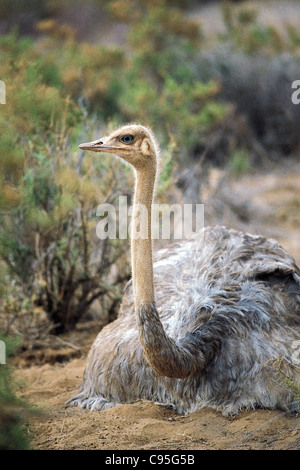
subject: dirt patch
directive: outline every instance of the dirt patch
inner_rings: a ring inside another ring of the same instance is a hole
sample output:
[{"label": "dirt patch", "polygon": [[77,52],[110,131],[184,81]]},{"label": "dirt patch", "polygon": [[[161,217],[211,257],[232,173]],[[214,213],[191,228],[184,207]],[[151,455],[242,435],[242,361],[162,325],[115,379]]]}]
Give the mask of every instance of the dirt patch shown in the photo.
[{"label": "dirt patch", "polygon": [[80,383],[85,363],[85,358],[73,360],[66,364],[36,366],[16,371],[15,375],[18,383],[19,394],[40,411],[29,419],[28,427],[31,437],[32,449],[49,450],[89,450],[94,449],[115,450],[204,450],[255,449],[259,450],[300,449],[300,419],[279,411],[257,410],[242,413],[234,418],[225,418],[218,412],[208,409],[201,410],[184,417],[160,405],[146,402],[122,405],[100,412],[92,412],[77,408],[65,408],[64,404]]}]

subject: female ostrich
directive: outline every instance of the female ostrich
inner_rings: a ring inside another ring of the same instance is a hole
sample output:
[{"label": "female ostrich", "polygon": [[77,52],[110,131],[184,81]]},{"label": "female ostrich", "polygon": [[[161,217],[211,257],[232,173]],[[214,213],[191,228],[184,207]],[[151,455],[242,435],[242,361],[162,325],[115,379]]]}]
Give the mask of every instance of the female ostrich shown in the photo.
[{"label": "female ostrich", "polygon": [[117,130],[103,139],[79,145],[81,149],[115,154],[134,168],[136,177],[133,213],[133,226],[138,223],[140,203],[147,209],[147,218],[143,221],[146,231],[145,238],[131,237],[132,282],[127,288],[117,320],[102,329],[89,352],[82,384],[78,394],[69,400],[69,404],[93,410],[102,410],[122,403],[145,399],[165,404],[184,414],[205,407],[214,407],[226,415],[238,413],[241,409],[257,407],[295,409],[297,405],[293,392],[280,383],[270,361],[276,360],[296,386],[300,386],[300,370],[297,366],[296,346],[300,346],[300,272],[292,257],[274,241],[221,227],[205,228],[192,239],[159,251],[152,265],[151,212],[159,154],[159,147],[151,130],[140,125],[128,125]]}]

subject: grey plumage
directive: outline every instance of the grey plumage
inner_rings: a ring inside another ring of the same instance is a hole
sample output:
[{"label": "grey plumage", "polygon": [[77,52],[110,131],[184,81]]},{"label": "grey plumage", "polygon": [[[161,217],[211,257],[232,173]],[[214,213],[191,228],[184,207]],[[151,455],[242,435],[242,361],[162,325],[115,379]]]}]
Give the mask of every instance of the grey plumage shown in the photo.
[{"label": "grey plumage", "polygon": [[[293,359],[295,341],[300,341],[300,272],[293,258],[275,241],[219,227],[209,227],[202,230],[194,239],[178,243],[158,252],[154,260],[154,282],[156,302],[140,305],[135,313],[132,284],[128,284],[117,320],[103,328],[97,337],[89,353],[82,383],[79,391],[68,404],[95,410],[105,409],[122,403],[145,399],[171,406],[180,413],[185,414],[204,407],[212,407],[218,409],[225,415],[238,413],[241,409],[259,407],[299,410],[299,404],[292,390],[280,382],[278,374],[272,365],[273,360],[280,360],[285,373],[296,387],[300,387],[300,369]],[[157,362],[162,361],[165,352],[165,360],[156,373]],[[179,379],[181,368],[185,370],[185,377]],[[162,370],[166,370],[166,376],[160,375]]]}]

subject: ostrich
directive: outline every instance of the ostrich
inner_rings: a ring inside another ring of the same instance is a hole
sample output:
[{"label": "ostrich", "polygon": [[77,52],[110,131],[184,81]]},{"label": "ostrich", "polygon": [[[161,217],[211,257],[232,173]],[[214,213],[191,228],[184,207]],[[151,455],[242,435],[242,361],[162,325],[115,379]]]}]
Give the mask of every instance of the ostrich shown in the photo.
[{"label": "ostrich", "polygon": [[204,228],[191,239],[172,244],[169,248],[159,250],[153,261],[151,235],[151,213],[159,156],[159,146],[151,129],[140,125],[125,125],[102,139],[79,145],[81,149],[114,154],[134,167],[136,179],[132,223],[139,219],[139,204],[146,206],[148,216],[143,223],[147,225],[145,237],[131,237],[132,279],[126,287],[118,318],[100,331],[88,355],[82,383],[78,393],[69,400],[68,405],[94,410],[102,410],[124,403],[132,403],[139,400],[149,400],[170,407],[183,415],[205,407],[217,409],[225,416],[237,414],[243,409],[264,408],[290,410],[300,409],[292,389],[278,379],[278,369],[294,384],[294,389],[300,385],[300,370],[297,364],[297,349],[300,345],[300,272],[293,259],[278,243],[260,236],[243,233],[221,226]]}]

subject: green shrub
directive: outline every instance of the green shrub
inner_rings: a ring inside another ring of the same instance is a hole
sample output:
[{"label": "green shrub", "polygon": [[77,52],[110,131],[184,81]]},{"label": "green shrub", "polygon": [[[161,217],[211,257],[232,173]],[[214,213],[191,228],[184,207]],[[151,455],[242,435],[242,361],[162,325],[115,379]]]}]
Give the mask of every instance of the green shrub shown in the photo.
[{"label": "green shrub", "polygon": [[222,6],[224,24],[226,28],[226,32],[221,35],[221,42],[228,42],[233,47],[248,54],[263,53],[261,52],[272,53],[277,53],[290,46],[289,42],[287,43],[277,29],[272,26],[259,23],[258,18],[258,13],[255,8],[240,6],[235,7],[225,2]]},{"label": "green shrub", "polygon": [[243,146],[249,146],[255,148],[257,141],[265,150],[265,154],[277,160],[285,156],[296,152],[300,142],[298,128],[298,123],[300,116],[300,108],[292,103],[291,98],[292,93],[291,84],[300,73],[300,61],[290,53],[275,54],[273,58],[258,54],[254,57],[241,52],[234,52],[228,47],[221,47],[202,54],[199,58],[199,78],[205,80],[212,77],[221,84],[218,99],[235,104],[238,113],[247,118],[249,129],[248,135]]},{"label": "green shrub", "polygon": [[[218,125],[226,119],[227,113],[227,106],[216,102],[215,97],[219,91],[219,84],[210,79],[203,81],[199,80],[197,63],[198,51],[201,46],[203,37],[200,27],[196,22],[185,17],[184,12],[186,5],[182,2],[178,2],[174,5],[167,1],[159,2],[149,2],[145,0],[135,1],[136,6],[133,15],[125,16],[130,25],[129,39],[132,53],[127,65],[128,70],[123,77],[124,81],[118,102],[119,110],[125,121],[136,121],[145,123],[158,130],[158,136],[165,150],[171,137],[176,143],[176,153],[173,145],[173,158],[174,168],[193,156],[198,145],[206,140]],[[118,12],[123,2],[108,2],[112,10]]]},{"label": "green shrub", "polygon": [[251,163],[249,154],[247,150],[245,149],[238,149],[233,152],[233,153],[229,159],[228,163],[229,169],[230,172],[235,175],[243,175],[248,174],[251,168]]},{"label": "green shrub", "polygon": [[0,77],[7,85],[7,104],[1,108],[0,237],[0,256],[6,268],[1,281],[5,287],[1,308],[5,314],[30,313],[42,307],[58,333],[71,328],[82,318],[97,297],[108,310],[119,301],[122,286],[128,277],[127,242],[96,239],[95,233],[97,205],[104,202],[113,202],[119,194],[131,193],[130,174],[118,162],[94,157],[78,150],[78,143],[101,136],[106,127],[133,121],[153,127],[162,145],[163,170],[160,174],[158,190],[162,195],[172,187],[174,173],[179,174],[193,163],[227,164],[233,172],[244,173],[250,169],[254,145],[286,154],[292,153],[299,143],[299,133],[296,125],[300,108],[291,105],[290,84],[299,74],[299,63],[294,57],[300,39],[291,27],[285,40],[275,29],[259,25],[255,11],[242,9],[224,9],[225,33],[204,53],[205,38],[198,24],[184,15],[190,2],[161,0],[104,0],[98,3],[106,7],[111,18],[128,24],[128,55],[125,49],[77,42],[75,33],[69,25],[59,23],[49,16],[49,10],[57,11],[64,2],[53,1],[42,3],[37,26],[38,37],[34,40],[18,36],[16,29],[0,39]]},{"label": "green shrub", "polygon": [[[0,255],[7,268],[4,278],[6,287],[1,306],[2,313],[12,316],[30,314],[40,307],[46,312],[55,332],[61,332],[74,327],[88,310],[94,300],[99,298],[108,305],[113,304],[119,299],[122,286],[128,278],[127,259],[124,253],[125,244],[117,241],[98,240],[95,233],[97,205],[110,199],[112,203],[115,196],[126,184],[126,170],[111,161],[101,161],[86,154],[78,159],[79,151],[77,146],[79,133],[84,128],[84,141],[92,130],[90,120],[84,121],[85,109],[77,104],[75,95],[71,98],[66,95],[63,71],[69,66],[69,60],[74,58],[76,46],[63,42],[62,47],[66,49],[65,62],[59,61],[55,41],[50,53],[42,56],[31,41],[20,39],[13,33],[0,41],[0,48],[5,58],[0,67],[0,74],[7,85],[7,101],[0,118],[3,131],[0,138],[2,154],[1,159],[0,222]],[[78,46],[76,57],[79,64],[84,57],[83,46]],[[99,68],[104,52],[95,47],[92,51],[95,57],[100,54],[98,61]],[[112,269],[117,263],[120,269],[117,275],[112,276]],[[103,91],[105,100],[109,101],[109,86]],[[86,91],[84,87],[80,90],[80,96],[84,96]],[[51,46],[47,40],[46,49]]]},{"label": "green shrub", "polygon": [[[27,430],[23,421],[24,417],[31,412],[28,405],[22,400],[17,397],[15,389],[16,387],[12,374],[12,370],[7,363],[5,364],[0,364],[0,450],[25,450],[29,449],[30,443],[28,436]],[[10,355],[14,352],[16,345],[16,339],[11,339],[0,335],[0,340],[4,342],[6,346],[6,363]]]},{"label": "green shrub", "polygon": [[[120,288],[129,277],[126,269],[125,244],[114,240],[98,240],[95,233],[96,222],[96,207],[102,202],[113,201],[120,185],[119,181],[125,181],[121,167],[112,165],[110,161],[100,165],[91,156],[87,156],[80,167],[67,145],[63,152],[56,141],[45,153],[31,154],[18,187],[21,198],[20,204],[1,216],[0,245],[0,254],[7,265],[9,277],[15,280],[13,302],[10,301],[11,295],[9,288],[2,308],[8,314],[19,309],[20,314],[29,313],[40,307],[46,312],[55,332],[61,332],[73,328],[87,311],[95,299],[109,296],[113,301],[120,296]],[[112,277],[111,269],[117,263],[121,272]],[[63,135],[58,135],[59,139],[63,139]]]}]

